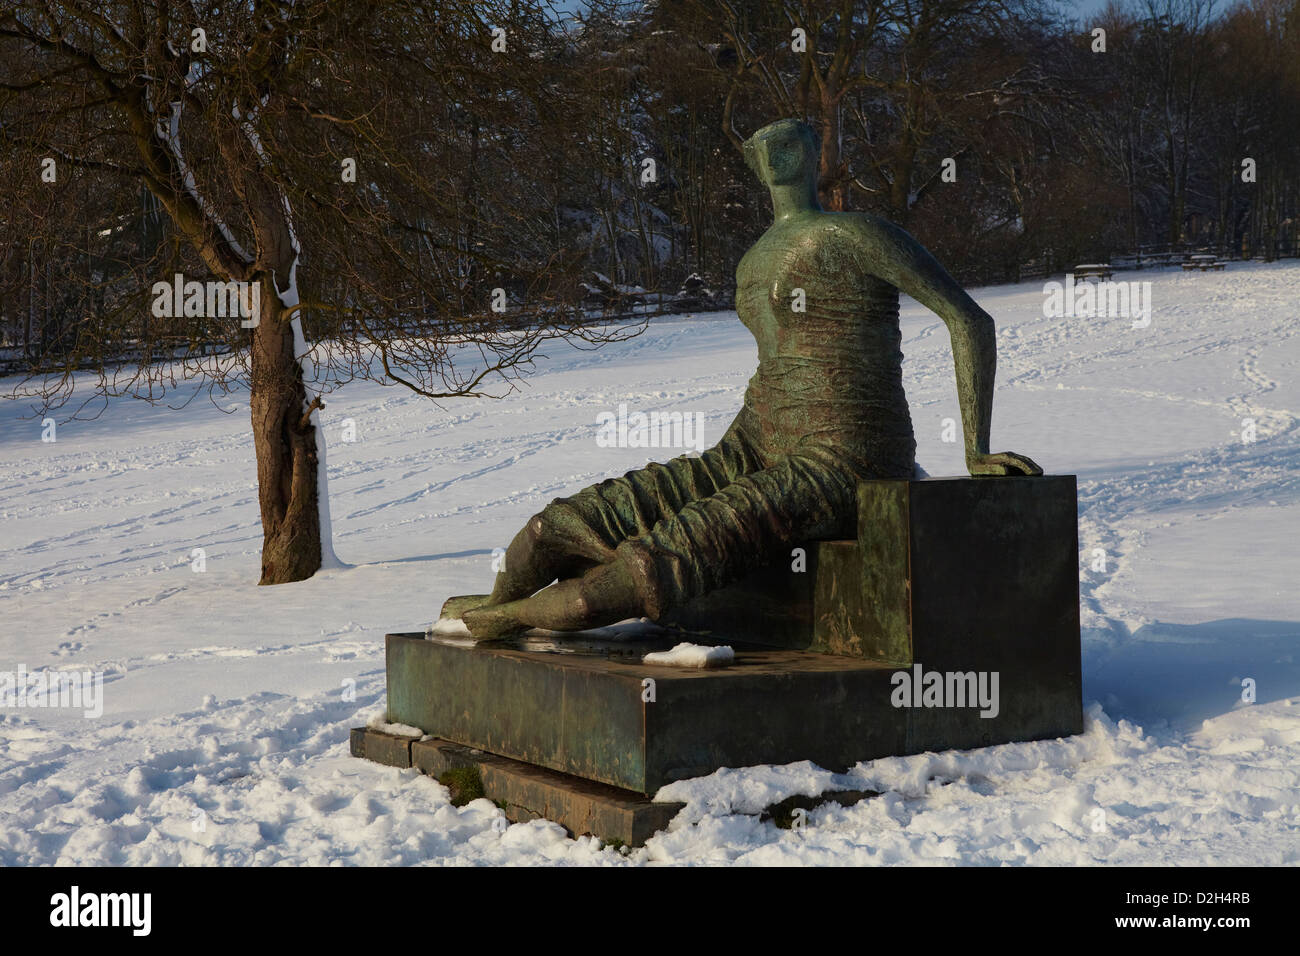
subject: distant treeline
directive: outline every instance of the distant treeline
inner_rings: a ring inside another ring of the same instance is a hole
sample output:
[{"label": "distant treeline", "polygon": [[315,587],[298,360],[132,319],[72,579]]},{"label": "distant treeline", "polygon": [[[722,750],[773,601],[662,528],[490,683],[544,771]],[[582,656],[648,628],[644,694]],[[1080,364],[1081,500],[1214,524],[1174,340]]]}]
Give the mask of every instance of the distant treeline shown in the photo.
[{"label": "distant treeline", "polygon": [[[1049,273],[1128,251],[1209,248],[1224,254],[1271,257],[1298,245],[1300,218],[1300,1],[1127,0],[1083,21],[1063,5],[1008,0],[802,3],[663,0],[639,18],[610,16],[590,26],[587,41],[606,53],[607,97],[600,109],[615,114],[628,139],[605,173],[635,168],[640,148],[657,160],[661,179],[654,188],[618,181],[630,219],[643,202],[668,214],[677,255],[660,263],[631,241],[599,243],[593,252],[599,266],[627,283],[670,285],[690,271],[724,284],[744,250],[768,223],[767,202],[741,160],[737,142],[778,116],[804,117],[822,133],[822,202],[827,208],[870,211],[905,226],[965,281],[1014,281],[1024,264]],[[608,203],[597,203],[602,222],[615,219]]]},{"label": "distant treeline", "polygon": [[[338,124],[345,109],[411,149],[408,170],[395,154],[355,156],[359,185],[323,183],[355,149],[333,151],[319,185],[308,140],[296,146],[302,166],[276,166],[304,234],[312,297],[366,318],[365,301],[387,296],[384,314],[488,312],[498,289],[515,312],[535,302],[615,305],[622,295],[678,293],[703,307],[726,301],[738,259],[769,223],[768,199],[744,164],[739,144],[761,126],[787,115],[807,119],[822,137],[822,205],[881,214],[910,230],[965,282],[1017,279],[1025,265],[1047,273],[1139,248],[1198,248],[1269,257],[1298,246],[1300,228],[1300,0],[1126,0],[1082,21],[1068,7],[1032,0],[671,0],[636,4],[597,0],[575,16],[543,2],[500,4],[501,49],[449,42],[410,69],[430,71],[417,104],[339,87],[324,108],[301,97],[287,106]],[[116,156],[82,162],[54,200],[40,207],[39,152],[15,148],[0,163],[0,347],[56,358],[89,311],[125,307],[143,315],[151,280],[206,273],[149,188],[113,174]],[[349,210],[346,229],[368,230],[365,257],[327,211],[346,188],[377,205],[404,190],[400,216],[387,201],[383,218]],[[192,162],[212,195],[224,196],[223,174],[196,152]],[[24,78],[17,64],[0,85],[0,135],[5,133],[5,97],[18,97]],[[149,330],[147,316],[118,341],[150,340],[161,349],[185,345]],[[318,311],[307,316],[309,338],[331,336],[339,327]],[[346,64],[348,33],[340,29],[328,56]],[[98,110],[92,85],[67,112]],[[62,123],[57,90],[48,115]]]}]

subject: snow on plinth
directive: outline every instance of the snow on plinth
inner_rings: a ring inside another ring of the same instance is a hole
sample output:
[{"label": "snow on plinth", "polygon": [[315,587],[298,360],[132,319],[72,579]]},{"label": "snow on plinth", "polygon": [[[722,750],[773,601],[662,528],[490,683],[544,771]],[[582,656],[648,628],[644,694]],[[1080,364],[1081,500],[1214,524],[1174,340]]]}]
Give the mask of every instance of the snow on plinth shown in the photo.
[{"label": "snow on plinth", "polygon": [[428,632],[431,636],[455,638],[468,638],[472,636],[470,631],[461,618],[440,618],[432,624]]},{"label": "snow on plinth", "polygon": [[706,668],[727,666],[734,661],[734,650],[729,646],[703,646],[684,642],[678,644],[669,651],[648,653],[643,658],[643,663],[690,668]]},{"label": "snow on plinth", "polygon": [[423,730],[412,726],[398,723],[389,723],[385,721],[382,713],[370,718],[366,723],[366,727],[373,730],[395,736],[422,738],[426,736]]}]

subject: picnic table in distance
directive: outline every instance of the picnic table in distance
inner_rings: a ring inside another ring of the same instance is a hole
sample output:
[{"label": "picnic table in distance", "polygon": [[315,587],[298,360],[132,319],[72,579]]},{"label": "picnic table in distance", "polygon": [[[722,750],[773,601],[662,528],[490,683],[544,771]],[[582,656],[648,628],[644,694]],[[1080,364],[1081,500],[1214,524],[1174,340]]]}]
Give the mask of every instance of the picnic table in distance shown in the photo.
[{"label": "picnic table in distance", "polygon": [[1076,279],[1080,279],[1097,278],[1103,280],[1109,280],[1113,274],[1112,268],[1108,263],[1100,264],[1092,263],[1094,264],[1081,264],[1076,266],[1073,273]]},{"label": "picnic table in distance", "polygon": [[1202,271],[1211,270],[1222,270],[1226,264],[1213,254],[1193,254],[1181,265],[1184,271],[1198,270]]}]

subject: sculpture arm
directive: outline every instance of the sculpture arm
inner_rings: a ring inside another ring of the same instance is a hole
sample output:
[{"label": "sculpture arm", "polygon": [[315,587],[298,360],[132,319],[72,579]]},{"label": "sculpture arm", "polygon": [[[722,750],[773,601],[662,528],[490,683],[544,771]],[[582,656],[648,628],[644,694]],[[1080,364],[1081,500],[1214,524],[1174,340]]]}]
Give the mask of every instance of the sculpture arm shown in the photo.
[{"label": "sculpture arm", "polygon": [[993,393],[996,370],[996,339],[993,319],[980,307],[938,261],[906,231],[880,218],[862,215],[865,263],[867,271],[916,299],[942,319],[949,330],[963,427],[966,463],[971,474],[1041,474],[1041,469],[1029,459],[1013,453],[989,453]]}]

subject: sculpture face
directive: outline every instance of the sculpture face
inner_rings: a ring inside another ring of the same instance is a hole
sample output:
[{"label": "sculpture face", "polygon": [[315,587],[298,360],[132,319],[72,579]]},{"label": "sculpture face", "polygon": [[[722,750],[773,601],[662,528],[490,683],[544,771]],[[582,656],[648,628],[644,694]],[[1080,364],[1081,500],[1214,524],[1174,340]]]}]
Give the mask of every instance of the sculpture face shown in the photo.
[{"label": "sculpture face", "polygon": [[793,185],[807,180],[815,173],[818,156],[818,149],[813,132],[807,125],[796,120],[782,120],[758,130],[745,145],[746,158],[760,179],[769,186]]}]

